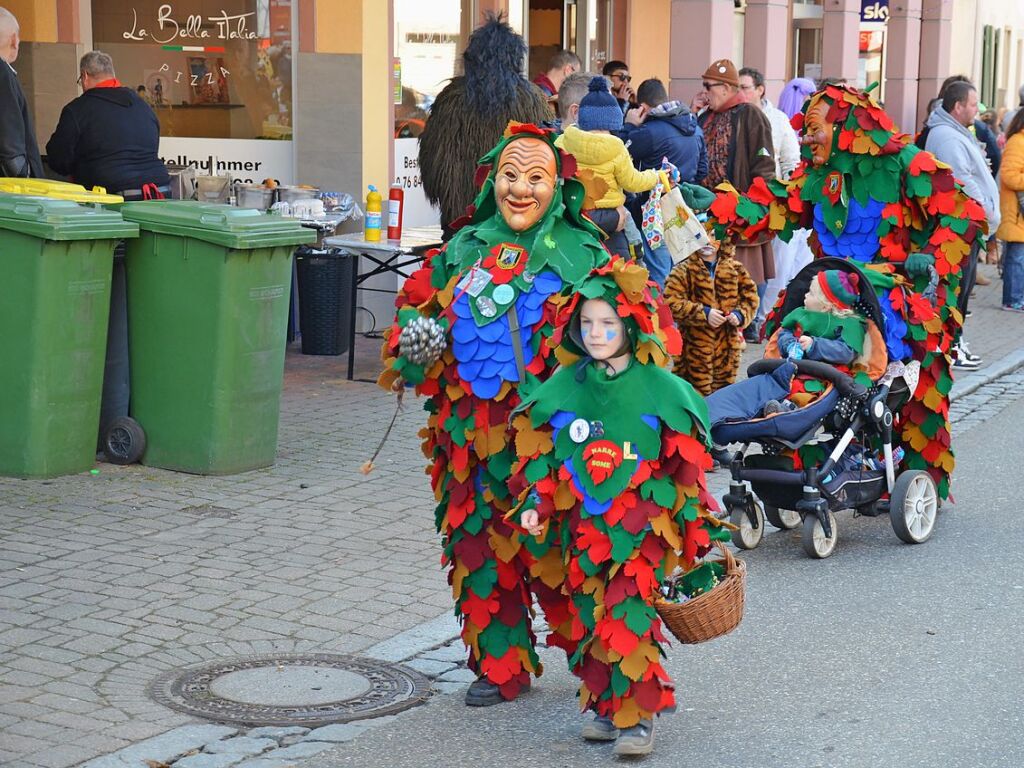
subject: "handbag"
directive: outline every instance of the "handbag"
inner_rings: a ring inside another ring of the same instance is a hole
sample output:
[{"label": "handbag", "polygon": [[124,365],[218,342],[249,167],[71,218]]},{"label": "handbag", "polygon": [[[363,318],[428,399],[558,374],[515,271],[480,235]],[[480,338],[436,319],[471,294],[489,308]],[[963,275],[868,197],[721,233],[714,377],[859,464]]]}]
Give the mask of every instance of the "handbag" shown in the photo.
[{"label": "handbag", "polygon": [[678,186],[672,188],[660,198],[660,207],[664,241],[667,246],[674,266],[699,249],[710,244],[710,239],[703,225],[684,200]]},{"label": "handbag", "polygon": [[664,191],[664,185],[660,180],[653,189],[641,208],[641,228],[643,235],[651,250],[655,250],[664,244],[664,226],[662,210],[660,201]]}]

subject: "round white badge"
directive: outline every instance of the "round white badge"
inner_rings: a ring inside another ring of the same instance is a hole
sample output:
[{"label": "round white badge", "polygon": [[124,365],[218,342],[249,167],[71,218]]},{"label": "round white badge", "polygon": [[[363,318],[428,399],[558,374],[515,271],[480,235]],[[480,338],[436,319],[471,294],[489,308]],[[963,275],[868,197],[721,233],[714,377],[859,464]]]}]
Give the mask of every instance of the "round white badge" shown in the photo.
[{"label": "round white badge", "polygon": [[719,72],[724,74],[726,71],[726,67],[724,66],[719,66],[718,69]]},{"label": "round white badge", "polygon": [[578,418],[569,424],[569,430],[570,438],[577,443],[582,443],[590,436],[590,426],[589,422],[582,418]]}]

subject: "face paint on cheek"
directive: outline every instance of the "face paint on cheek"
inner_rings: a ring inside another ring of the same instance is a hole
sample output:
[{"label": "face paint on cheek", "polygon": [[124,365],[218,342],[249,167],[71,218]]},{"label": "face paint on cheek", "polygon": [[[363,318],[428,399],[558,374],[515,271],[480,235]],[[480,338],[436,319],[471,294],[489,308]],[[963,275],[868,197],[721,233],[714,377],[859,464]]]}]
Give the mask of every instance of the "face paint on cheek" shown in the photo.
[{"label": "face paint on cheek", "polygon": [[611,341],[615,339],[618,335],[618,330],[607,330],[605,334],[607,341]]}]

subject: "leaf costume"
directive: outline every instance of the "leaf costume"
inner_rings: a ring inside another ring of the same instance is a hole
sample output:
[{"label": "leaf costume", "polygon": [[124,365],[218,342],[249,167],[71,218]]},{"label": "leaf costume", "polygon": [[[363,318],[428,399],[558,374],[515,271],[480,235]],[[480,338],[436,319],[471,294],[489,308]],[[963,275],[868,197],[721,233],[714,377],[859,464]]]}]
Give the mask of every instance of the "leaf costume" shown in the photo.
[{"label": "leaf costume", "polygon": [[[806,121],[821,113],[833,132],[826,161],[815,165],[811,147],[802,147],[802,161],[788,182],[756,180],[743,196],[729,185],[721,185],[711,212],[717,230],[752,239],[771,231],[787,242],[800,227],[814,230],[809,242],[817,257],[828,256],[857,260],[875,289],[885,321],[885,341],[890,360],[914,359],[922,364],[917,390],[898,416],[896,434],[906,450],[905,466],[930,471],[943,498],[947,496],[954,463],[948,419],[952,348],[959,334],[963,319],[957,307],[963,263],[974,243],[983,243],[986,227],[983,207],[967,195],[949,167],[911,144],[910,137],[897,131],[892,120],[867,92],[844,86],[829,86],[812,96],[792,123],[807,136]],[[766,327],[769,335],[780,321],[773,312]]]},{"label": "leaf costume", "polygon": [[[649,283],[639,292],[624,288],[619,279],[644,269],[631,265],[616,273],[613,261],[581,289],[581,298],[603,297],[622,317],[635,354],[625,370],[614,376],[589,358],[566,366],[523,398],[528,428],[548,437],[534,442],[532,451],[520,450],[512,487],[561,533],[562,552],[567,569],[565,588],[572,598],[571,637],[575,645],[568,664],[580,681],[580,706],[612,719],[616,727],[625,728],[675,705],[673,684],[660,662],[666,638],[654,605],[660,583],[679,565],[690,568],[715,540],[727,536],[709,511],[715,504],[706,487],[705,472],[712,464],[707,444],[707,406],[691,386],[667,369],[667,353],[679,352],[679,338],[673,327],[661,321],[669,314]],[[566,355],[582,353],[577,338],[563,339]],[[651,356],[652,345],[661,353]]]},{"label": "leaf costume", "polygon": [[[398,292],[396,322],[385,335],[383,386],[389,388],[400,377],[426,397],[427,425],[421,434],[437,503],[436,524],[443,537],[443,555],[469,655],[469,667],[499,688],[504,699],[513,699],[541,669],[531,626],[531,584],[556,634],[548,643],[569,647],[569,640],[557,637],[560,622],[569,630],[567,602],[561,591],[562,575],[560,553],[540,547],[525,549],[515,528],[503,519],[513,501],[507,486],[514,457],[507,426],[513,409],[519,402],[519,386],[546,379],[557,363],[553,349],[573,307],[573,296],[592,269],[609,260],[595,229],[579,216],[584,192],[572,175],[576,165],[554,147],[552,134],[530,125],[511,124],[501,142],[483,158],[484,179],[470,223],[458,231],[442,250],[432,252]],[[507,146],[524,139],[541,140],[555,159],[559,176],[552,199],[537,224],[523,231],[512,230],[495,202],[495,167]],[[432,317],[449,330],[449,345],[433,365],[415,364],[398,349],[401,330],[415,317]],[[519,380],[515,333],[527,382]]]}]

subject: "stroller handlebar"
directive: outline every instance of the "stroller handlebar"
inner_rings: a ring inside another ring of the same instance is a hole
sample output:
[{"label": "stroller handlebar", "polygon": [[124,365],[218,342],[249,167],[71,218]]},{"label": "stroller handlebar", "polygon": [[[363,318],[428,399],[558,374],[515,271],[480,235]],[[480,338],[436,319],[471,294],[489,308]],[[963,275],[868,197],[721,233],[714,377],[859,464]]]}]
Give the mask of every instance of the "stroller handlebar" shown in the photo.
[{"label": "stroller handlebar", "polygon": [[862,399],[867,393],[867,388],[848,375],[829,364],[824,362],[802,359],[797,360],[779,359],[761,359],[749,366],[747,370],[748,376],[770,373],[782,365],[791,362],[796,366],[798,373],[825,380],[831,383],[842,396],[846,397],[851,396]]}]

